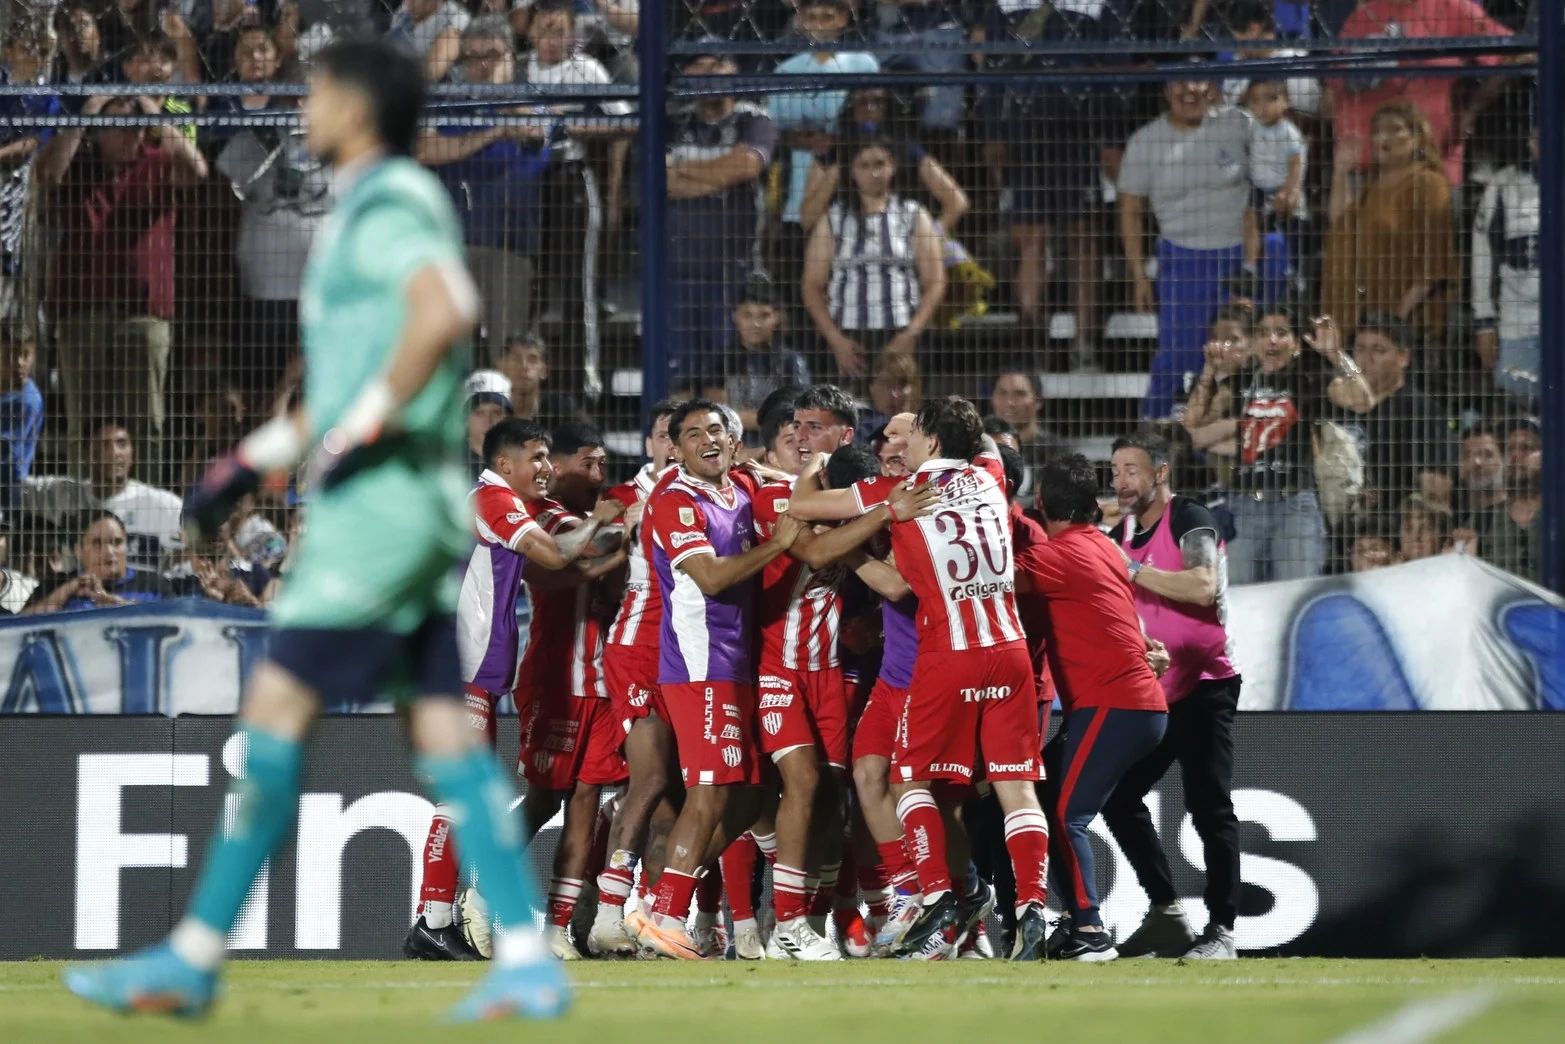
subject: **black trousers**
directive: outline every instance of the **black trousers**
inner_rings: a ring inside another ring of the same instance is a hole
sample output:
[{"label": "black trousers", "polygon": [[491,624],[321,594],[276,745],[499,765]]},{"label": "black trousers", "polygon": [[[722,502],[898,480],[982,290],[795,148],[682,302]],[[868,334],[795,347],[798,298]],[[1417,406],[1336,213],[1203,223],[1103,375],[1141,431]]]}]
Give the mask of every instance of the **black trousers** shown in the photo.
[{"label": "black trousers", "polygon": [[1199,682],[1189,695],[1171,705],[1166,733],[1155,749],[1126,772],[1102,810],[1105,822],[1133,869],[1153,905],[1171,903],[1178,898],[1172,871],[1143,799],[1177,760],[1180,766],[1186,809],[1202,842],[1206,872],[1204,898],[1212,923],[1234,928],[1240,887],[1240,859],[1237,821],[1231,797],[1234,756],[1232,733],[1242,679],[1234,678]]}]

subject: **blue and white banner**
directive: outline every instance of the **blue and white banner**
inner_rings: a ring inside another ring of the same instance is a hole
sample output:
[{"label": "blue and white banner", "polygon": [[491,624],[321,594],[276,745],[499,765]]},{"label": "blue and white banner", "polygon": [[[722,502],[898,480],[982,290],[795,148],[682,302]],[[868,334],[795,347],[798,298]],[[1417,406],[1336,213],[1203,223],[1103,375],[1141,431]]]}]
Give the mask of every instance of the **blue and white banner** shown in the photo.
[{"label": "blue and white banner", "polygon": [[1228,624],[1243,677],[1241,710],[1565,710],[1565,600],[1470,556],[1448,554],[1388,568],[1347,576],[1239,587],[1230,590]]},{"label": "blue and white banner", "polygon": [[[1469,556],[1446,555],[1364,574],[1235,588],[1229,593],[1229,625],[1243,677],[1242,710],[1565,710],[1565,601]],[[265,650],[264,614],[193,599],[47,616],[16,617],[0,622],[0,667],[7,671],[0,712],[115,714],[235,714],[244,681]],[[385,711],[387,703],[333,706],[331,710]]]}]

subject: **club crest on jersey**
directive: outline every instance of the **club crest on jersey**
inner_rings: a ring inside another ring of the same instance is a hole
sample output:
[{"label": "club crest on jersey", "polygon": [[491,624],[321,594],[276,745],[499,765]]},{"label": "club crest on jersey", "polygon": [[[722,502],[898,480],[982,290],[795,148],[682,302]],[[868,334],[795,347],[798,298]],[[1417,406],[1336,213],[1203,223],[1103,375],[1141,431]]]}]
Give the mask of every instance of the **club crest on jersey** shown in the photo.
[{"label": "club crest on jersey", "polygon": [[722,753],[722,757],[725,764],[730,768],[738,767],[744,757],[741,748],[737,746],[730,745],[723,748]]},{"label": "club crest on jersey", "polygon": [[689,507],[678,507],[678,517],[681,524],[691,526],[695,525],[695,513],[693,508]]},{"label": "club crest on jersey", "polygon": [[779,733],[783,723],[783,716],[778,711],[771,711],[761,716],[761,720],[762,726],[768,735],[776,735]]}]

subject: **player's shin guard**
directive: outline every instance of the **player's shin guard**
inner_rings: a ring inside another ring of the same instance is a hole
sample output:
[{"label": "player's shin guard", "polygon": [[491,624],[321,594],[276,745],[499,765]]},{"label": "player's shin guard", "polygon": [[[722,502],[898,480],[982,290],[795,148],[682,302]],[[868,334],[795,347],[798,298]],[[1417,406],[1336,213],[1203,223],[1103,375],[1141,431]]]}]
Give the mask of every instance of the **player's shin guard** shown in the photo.
[{"label": "player's shin guard", "polygon": [[417,773],[428,781],[437,800],[451,806],[459,838],[483,886],[485,897],[507,931],[497,939],[495,959],[502,964],[521,964],[542,959],[546,952],[531,922],[537,902],[530,868],[523,863],[521,822],[511,808],[516,794],[492,752],[475,748],[461,755],[421,755],[417,760]]},{"label": "player's shin guard", "polygon": [[439,929],[448,926],[451,922],[459,876],[460,864],[454,837],[451,833],[450,809],[446,806],[438,806],[433,817],[423,853],[423,873],[420,894],[420,913],[429,929]]},{"label": "player's shin guard", "polygon": [[773,867],[773,899],[776,919],[779,924],[785,923],[807,914],[807,877],[802,870],[779,863]]},{"label": "player's shin guard", "polygon": [[600,904],[622,908],[626,905],[634,885],[636,856],[625,850],[616,850],[610,858],[607,865],[597,878]]},{"label": "player's shin guard", "polygon": [[754,877],[759,850],[752,836],[747,832],[732,842],[720,857],[719,867],[731,914],[737,926],[741,922],[754,922],[756,915],[754,897]]},{"label": "player's shin guard", "polygon": [[952,889],[946,858],[946,833],[940,808],[928,790],[909,790],[898,799],[896,812],[903,825],[906,842],[916,870],[925,905],[930,905]]},{"label": "player's shin guard", "polygon": [[654,918],[660,926],[677,926],[682,929],[687,918],[698,881],[697,877],[666,868],[655,890],[652,911]]},{"label": "player's shin guard", "polygon": [[226,798],[223,829],[215,832],[185,918],[173,937],[176,951],[186,962],[207,971],[222,961],[224,940],[236,921],[245,898],[264,861],[287,834],[298,808],[302,759],[302,744],[242,723],[238,732],[243,741],[244,767],[242,775],[235,779]]},{"label": "player's shin guard", "polygon": [[1029,905],[1035,905],[1041,910],[1045,904],[1047,884],[1049,842],[1046,817],[1043,812],[1035,809],[1020,809],[1007,814],[1004,821],[1006,846],[1011,859],[1017,890],[1015,908],[1019,916]]},{"label": "player's shin guard", "polygon": [[552,877],[550,884],[548,898],[549,919],[552,926],[564,928],[569,925],[583,887],[583,881],[579,879]]}]

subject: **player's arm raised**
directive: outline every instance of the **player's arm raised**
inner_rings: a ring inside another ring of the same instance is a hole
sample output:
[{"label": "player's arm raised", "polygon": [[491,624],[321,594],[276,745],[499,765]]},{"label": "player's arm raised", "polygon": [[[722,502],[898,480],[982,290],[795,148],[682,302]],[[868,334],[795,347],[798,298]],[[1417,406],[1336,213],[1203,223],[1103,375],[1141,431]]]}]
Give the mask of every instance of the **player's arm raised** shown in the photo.
[{"label": "player's arm raised", "polygon": [[738,555],[720,557],[711,552],[692,554],[681,560],[675,568],[683,570],[696,584],[703,594],[712,597],[762,571],[764,567],[790,548],[803,530],[803,522],[784,512],[779,518],[771,538]]},{"label": "player's arm raised", "polygon": [[874,506],[853,521],[822,533],[816,533],[806,528],[801,531],[790,551],[792,557],[813,569],[819,569],[837,560],[861,545],[891,522],[905,522],[927,515],[940,500],[939,488],[927,483],[913,488],[901,483],[885,503]]},{"label": "player's arm raised", "polygon": [[821,454],[812,454],[811,459],[799,476],[790,498],[789,513],[805,522],[831,522],[855,519],[863,513],[852,489],[824,489],[821,479],[828,456]]},{"label": "player's arm raised", "polygon": [[1180,542],[1184,568],[1178,571],[1161,570],[1146,564],[1134,569],[1131,576],[1132,583],[1171,600],[1208,607],[1216,601],[1218,593],[1218,546],[1216,532],[1202,528],[1187,532]]}]

